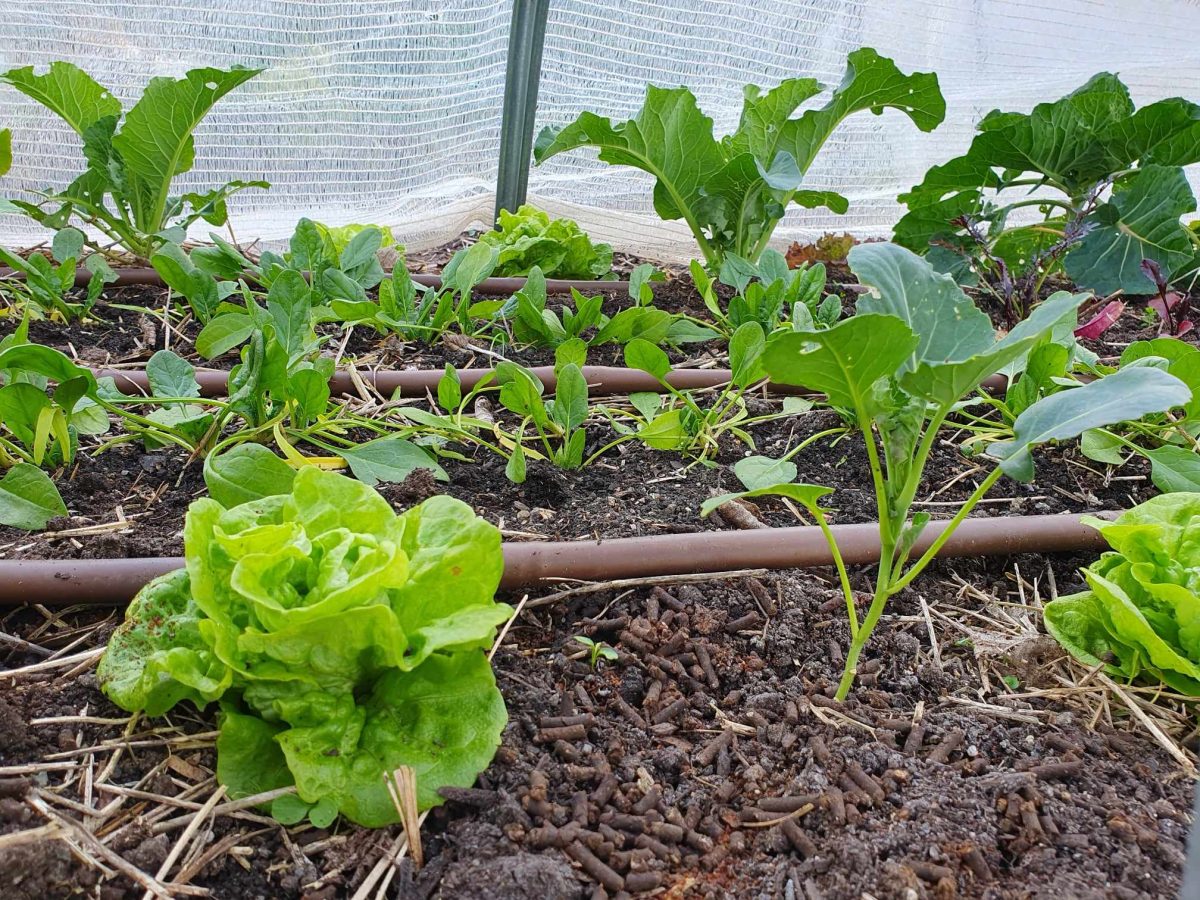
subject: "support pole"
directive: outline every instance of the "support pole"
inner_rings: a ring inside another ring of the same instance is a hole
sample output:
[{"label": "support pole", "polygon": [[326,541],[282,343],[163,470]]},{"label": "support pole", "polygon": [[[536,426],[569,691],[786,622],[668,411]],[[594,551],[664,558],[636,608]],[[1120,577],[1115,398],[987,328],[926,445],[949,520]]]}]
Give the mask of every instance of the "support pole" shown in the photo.
[{"label": "support pole", "polygon": [[510,30],[496,192],[495,221],[503,208],[514,212],[526,199],[544,40],[549,0],[513,0],[513,11]]}]

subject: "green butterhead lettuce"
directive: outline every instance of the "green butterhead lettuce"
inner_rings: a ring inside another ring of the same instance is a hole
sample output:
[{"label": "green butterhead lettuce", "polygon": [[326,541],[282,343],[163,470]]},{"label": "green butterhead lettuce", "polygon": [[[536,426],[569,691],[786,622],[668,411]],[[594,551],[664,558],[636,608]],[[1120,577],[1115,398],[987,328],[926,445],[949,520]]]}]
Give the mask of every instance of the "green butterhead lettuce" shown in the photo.
[{"label": "green butterhead lettuce", "polygon": [[505,708],[484,653],[511,609],[493,600],[502,569],[499,532],[456,499],[436,496],[398,516],[376,491],[350,478],[308,467],[296,474],[290,493],[267,496],[227,509],[213,499],[199,499],[189,509],[184,534],[187,568],[150,583],[139,595],[100,664],[101,687],[120,707],[158,714],[186,698],[200,705],[221,701],[218,777],[235,798],[293,784],[312,816],[327,820],[339,811],[357,823],[376,827],[398,820],[381,776],[402,764],[415,767],[421,807],[439,804],[438,787],[470,785],[491,760],[506,720]]},{"label": "green butterhead lettuce", "polygon": [[498,257],[494,274],[498,276],[525,276],[538,266],[546,277],[585,280],[603,278],[612,270],[612,248],[609,244],[593,243],[587,234],[572,219],[562,218],[552,220],[546,212],[526,204],[513,213],[506,210],[499,212],[499,230],[484,232],[479,241],[497,249]]},{"label": "green butterhead lettuce", "polygon": [[1130,680],[1141,677],[1162,681],[1181,693],[1200,697],[1200,493],[1175,493],[1158,496],[1130,510],[1113,522],[1088,518],[1083,521],[1099,530],[1113,549],[1083,571],[1090,590],[1048,602],[1044,611],[1045,628],[1074,656],[1089,666],[1105,662],[1110,673]]}]

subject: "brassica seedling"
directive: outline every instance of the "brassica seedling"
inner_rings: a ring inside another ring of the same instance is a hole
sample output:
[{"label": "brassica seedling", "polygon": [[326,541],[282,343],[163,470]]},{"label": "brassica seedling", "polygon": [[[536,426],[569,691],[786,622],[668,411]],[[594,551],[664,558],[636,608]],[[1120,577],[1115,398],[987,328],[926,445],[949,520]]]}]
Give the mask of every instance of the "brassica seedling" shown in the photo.
[{"label": "brassica seedling", "polygon": [[821,502],[833,489],[811,484],[778,484],[711,499],[702,506],[705,514],[736,496],[783,495],[807,507],[829,542],[847,606],[851,643],[836,697],[844,700],[854,681],[859,659],[890,598],[905,588],[927,567],[954,531],[1003,474],[1025,482],[1034,477],[1033,447],[1048,441],[1072,439],[1087,430],[1165,410],[1191,401],[1191,391],[1178,378],[1152,367],[1131,367],[1095,382],[1037,400],[1016,417],[1010,441],[993,443],[987,451],[998,462],[914,563],[908,560],[929,520],[927,513],[908,516],[940,428],[961,401],[975,391],[986,377],[1021,358],[1075,312],[1087,295],[1060,292],[1044,300],[1025,321],[998,341],[990,321],[955,284],[950,276],[937,273],[927,261],[894,244],[861,244],[849,253],[850,266],[868,292],[858,299],[857,315],[826,330],[777,334],[762,355],[762,366],[774,382],[802,386],[825,394],[830,405],[843,410],[864,438],[877,508],[881,555],[871,605],[860,623],[849,579]]},{"label": "brassica seedling", "polygon": [[587,649],[590,669],[596,670],[600,659],[614,661],[619,658],[616,650],[604,642],[596,641],[589,637],[577,634],[573,639]]},{"label": "brassica seedling", "polygon": [[736,131],[718,140],[713,135],[713,120],[702,113],[690,89],[648,86],[643,106],[634,118],[621,124],[587,111],[565,127],[546,127],[535,140],[534,159],[539,164],[560,153],[586,146],[598,148],[601,162],[636,167],[654,176],[653,206],[663,220],[685,220],[709,268],[716,272],[730,252],[756,263],[791,203],[811,208],[824,206],[843,214],[849,206],[846,198],[832,191],[803,188],[804,177],[827,139],[848,115],[867,110],[880,114],[886,107],[902,111],[923,131],[930,131],[943,121],[946,107],[934,73],[903,74],[892,61],[865,47],[849,54],[846,73],[826,104],[792,117],[801,105],[824,90],[814,78],[791,78],[766,91],[752,84],[744,87],[742,113]]}]

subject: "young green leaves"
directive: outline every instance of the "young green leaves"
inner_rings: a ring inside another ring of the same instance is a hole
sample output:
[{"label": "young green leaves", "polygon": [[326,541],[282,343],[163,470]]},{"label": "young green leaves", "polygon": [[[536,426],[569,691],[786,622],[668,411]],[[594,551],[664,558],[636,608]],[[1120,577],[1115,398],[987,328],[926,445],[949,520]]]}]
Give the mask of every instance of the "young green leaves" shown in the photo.
[{"label": "young green leaves", "polygon": [[[979,132],[966,154],[930,169],[923,182],[899,198],[910,210],[895,227],[894,241],[921,254],[928,253],[935,266],[968,281],[980,273],[1023,316],[1046,276],[1063,268],[1078,286],[1104,294],[1119,290],[1134,294],[1153,294],[1154,285],[1141,269],[1142,260],[1151,259],[1172,277],[1194,266],[1198,248],[1180,218],[1197,207],[1182,167],[1200,161],[1200,106],[1176,97],[1135,109],[1126,86],[1113,74],[1102,73],[1059,101],[1037,105],[1030,114],[991,112],[978,125]],[[1038,209],[1042,222],[1010,221],[1010,216],[1026,207]]]},{"label": "young green leaves", "polygon": [[212,68],[190,70],[182,79],[152,78],[140,100],[130,109],[118,127],[123,112],[119,100],[85,73],[68,62],[53,62],[46,74],[36,74],[32,66],[8,71],[0,80],[29,96],[63,119],[82,138],[86,169],[63,192],[47,191],[41,204],[12,201],[22,211],[47,228],[60,230],[73,218],[90,225],[137,256],[148,258],[163,241],[182,241],[188,226],[199,218],[217,226],[226,222],[228,196],[248,187],[267,187],[267,182],[231,182],[204,193],[169,194],[173,178],[192,169],[195,153],[193,131],[210,109],[223,96],[261,71],[236,67],[228,71]]},{"label": "young green leaves", "polygon": [[217,777],[235,798],[294,784],[298,797],[271,809],[282,819],[295,822],[306,815],[326,826],[339,812],[356,823],[377,828],[398,819],[381,774],[407,764],[417,769],[418,805],[424,809],[441,803],[439,787],[470,785],[494,755],[507,716],[485,653],[511,609],[493,600],[503,566],[499,532],[458,500],[436,496],[398,516],[378,493],[351,479],[305,466],[287,489],[228,509],[208,497],[192,504],[183,530],[187,568],[155,580],[137,595],[96,671],[103,691],[122,708],[159,715],[185,699],[201,706],[220,700]]},{"label": "young green leaves", "polygon": [[713,137],[713,121],[701,112],[690,89],[649,86],[642,108],[634,118],[620,124],[586,111],[564,128],[546,127],[537,138],[533,156],[538,164],[562,152],[586,146],[598,148],[601,162],[636,167],[654,176],[653,208],[664,220],[683,219],[690,228],[709,268],[716,270],[730,251],[755,263],[790,203],[845,212],[848,201],[834,192],[803,189],[803,178],[823,145],[846,116],[868,109],[877,114],[889,107],[903,112],[923,131],[933,130],[944,119],[945,105],[934,74],[905,75],[890,60],[865,47],[849,54],[846,74],[825,105],[792,118],[802,103],[820,93],[823,87],[811,78],[788,79],[767,92],[753,85],[745,86],[742,113],[737,130],[719,140]]}]

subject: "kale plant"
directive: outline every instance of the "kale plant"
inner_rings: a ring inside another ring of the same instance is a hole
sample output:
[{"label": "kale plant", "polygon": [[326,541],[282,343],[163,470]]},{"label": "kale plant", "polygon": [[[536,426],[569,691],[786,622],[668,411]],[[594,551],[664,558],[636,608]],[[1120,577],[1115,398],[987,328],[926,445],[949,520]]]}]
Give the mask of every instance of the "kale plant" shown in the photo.
[{"label": "kale plant", "polygon": [[1167,410],[1191,401],[1191,391],[1176,377],[1154,367],[1131,367],[1092,383],[1051,395],[1030,405],[1015,420],[1010,441],[992,443],[987,452],[999,465],[987,474],[914,563],[907,562],[930,518],[925,512],[908,517],[942,424],[985,378],[1020,359],[1074,316],[1087,295],[1059,292],[1039,305],[1028,318],[999,341],[989,319],[947,276],[935,272],[929,263],[895,244],[863,244],[849,252],[850,267],[868,291],[859,298],[856,315],[826,330],[778,333],[769,341],[761,365],[773,382],[802,386],[825,394],[830,405],[840,410],[864,438],[877,508],[881,555],[871,605],[861,622],[849,580],[820,502],[833,490],[814,484],[768,483],[777,470],[764,465],[750,491],[713,498],[703,508],[706,513],[737,496],[785,495],[808,508],[829,541],[847,606],[852,641],[836,696],[843,700],[853,684],[860,656],[890,597],[914,582],[963,520],[1003,474],[1025,482],[1034,478],[1033,447],[1049,441],[1075,438],[1087,430]]},{"label": "kale plant", "polygon": [[653,203],[656,213],[665,220],[683,219],[689,227],[709,269],[717,272],[730,252],[756,263],[791,202],[809,208],[824,206],[843,214],[849,202],[836,192],[802,188],[804,177],[827,139],[846,116],[866,109],[878,114],[888,107],[904,111],[921,131],[933,130],[945,117],[945,104],[934,73],[903,74],[890,60],[865,47],[849,54],[846,73],[826,104],[792,117],[802,104],[824,90],[814,78],[792,78],[767,91],[747,84],[737,131],[718,139],[713,136],[713,121],[699,110],[694,94],[686,88],[648,87],[644,104],[634,119],[618,124],[588,111],[566,126],[545,128],[537,138],[533,156],[538,164],[560,153],[586,146],[598,148],[600,161],[639,168],[654,177]]},{"label": "kale plant", "polygon": [[[894,241],[918,253],[927,254],[938,270],[951,272],[965,284],[978,279],[1001,299],[1013,324],[1025,315],[1036,301],[1047,276],[1064,271],[1079,287],[1102,293],[1152,294],[1157,288],[1141,266],[1151,259],[1170,280],[1195,269],[1198,241],[1179,219],[1197,205],[1182,167],[1200,161],[1200,106],[1179,98],[1164,99],[1136,110],[1125,85],[1113,74],[1101,73],[1061,100],[1037,105],[1030,114],[992,111],[979,122],[977,134],[966,154],[930,169],[923,182],[899,198],[910,210],[895,227]],[[1033,209],[1041,219],[1028,223],[1015,213]]]}]

